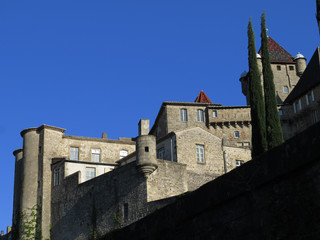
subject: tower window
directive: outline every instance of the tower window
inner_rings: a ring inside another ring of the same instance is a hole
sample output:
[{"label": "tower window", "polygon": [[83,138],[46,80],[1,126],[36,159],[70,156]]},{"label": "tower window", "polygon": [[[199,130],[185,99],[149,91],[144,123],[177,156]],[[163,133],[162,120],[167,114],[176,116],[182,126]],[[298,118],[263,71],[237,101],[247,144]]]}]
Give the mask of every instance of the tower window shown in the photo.
[{"label": "tower window", "polygon": [[234,134],[234,138],[239,138],[240,136],[239,131],[235,131]]},{"label": "tower window", "polygon": [[294,66],[289,66],[289,70],[292,71],[294,70]]},{"label": "tower window", "polygon": [[147,145],[145,148],[145,152],[149,152],[149,147]]},{"label": "tower window", "polygon": [[283,92],[286,93],[290,92],[289,91],[289,90],[288,86],[284,86],[283,88]]},{"label": "tower window", "polygon": [[188,121],[187,114],[187,109],[180,109],[180,117],[181,121],[185,122]]},{"label": "tower window", "polygon": [[281,71],[281,66],[279,65],[277,65],[277,70],[280,71]]}]

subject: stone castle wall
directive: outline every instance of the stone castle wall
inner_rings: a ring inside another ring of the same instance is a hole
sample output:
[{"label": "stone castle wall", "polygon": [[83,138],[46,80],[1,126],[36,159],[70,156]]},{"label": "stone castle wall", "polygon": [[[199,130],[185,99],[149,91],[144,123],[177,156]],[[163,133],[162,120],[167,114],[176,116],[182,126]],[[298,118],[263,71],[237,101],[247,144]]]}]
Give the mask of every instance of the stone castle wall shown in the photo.
[{"label": "stone castle wall", "polygon": [[53,187],[52,192],[52,240],[77,239],[77,240],[88,239],[94,235],[100,236],[114,229],[125,226],[139,219],[173,201],[171,198],[155,201],[165,197],[169,197],[183,193],[187,190],[185,165],[161,160],[157,160],[158,169],[146,180],[137,169],[135,161],[79,185],[79,172],[66,178],[60,185]]},{"label": "stone castle wall", "polygon": [[176,200],[175,202],[131,225],[103,236],[98,240],[111,239],[121,240],[130,238],[131,240],[146,239],[158,240],[175,239],[179,240],[212,239],[238,239],[242,240],[271,239],[283,240],[288,239],[318,239],[320,222],[319,218],[320,210],[319,198],[320,194],[319,186],[320,178],[320,124],[318,123],[290,140],[242,166],[206,184],[199,189]]}]

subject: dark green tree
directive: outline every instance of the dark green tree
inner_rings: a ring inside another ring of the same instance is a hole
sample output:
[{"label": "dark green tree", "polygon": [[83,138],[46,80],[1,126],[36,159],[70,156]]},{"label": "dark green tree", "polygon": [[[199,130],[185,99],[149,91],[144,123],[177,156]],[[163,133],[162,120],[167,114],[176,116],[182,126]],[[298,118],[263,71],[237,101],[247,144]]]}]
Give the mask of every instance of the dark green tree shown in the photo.
[{"label": "dark green tree", "polygon": [[257,54],[255,44],[255,39],[252,24],[251,18],[250,17],[248,28],[248,52],[249,58],[248,56],[249,64],[249,85],[250,101],[252,124],[252,156],[253,158],[261,154],[267,150],[265,115],[264,99],[263,98],[261,80],[260,74],[257,61]]},{"label": "dark green tree", "polygon": [[277,103],[275,91],[275,87],[273,77],[273,73],[271,68],[269,52],[268,47],[268,38],[266,30],[265,12],[262,13],[261,20],[261,47],[262,55],[263,79],[264,91],[265,103],[266,125],[266,133],[268,145],[268,149],[271,149],[277,146],[283,142],[283,138],[281,125],[277,107]]}]

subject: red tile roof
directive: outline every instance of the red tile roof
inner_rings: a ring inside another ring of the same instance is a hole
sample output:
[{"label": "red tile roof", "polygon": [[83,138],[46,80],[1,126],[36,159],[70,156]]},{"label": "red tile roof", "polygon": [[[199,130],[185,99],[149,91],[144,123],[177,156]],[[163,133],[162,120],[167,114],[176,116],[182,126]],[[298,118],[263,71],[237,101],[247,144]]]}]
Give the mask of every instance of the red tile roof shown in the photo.
[{"label": "red tile roof", "polygon": [[198,95],[195,101],[195,102],[200,103],[208,103],[212,104],[212,103],[205,93],[201,90],[201,91]]},{"label": "red tile roof", "polygon": [[[287,63],[289,62],[293,62],[294,60],[293,56],[290,54],[282,47],[270,37],[268,37],[268,48],[270,56],[270,61],[273,62],[283,62]],[[260,47],[259,53],[261,56],[261,49]]]}]

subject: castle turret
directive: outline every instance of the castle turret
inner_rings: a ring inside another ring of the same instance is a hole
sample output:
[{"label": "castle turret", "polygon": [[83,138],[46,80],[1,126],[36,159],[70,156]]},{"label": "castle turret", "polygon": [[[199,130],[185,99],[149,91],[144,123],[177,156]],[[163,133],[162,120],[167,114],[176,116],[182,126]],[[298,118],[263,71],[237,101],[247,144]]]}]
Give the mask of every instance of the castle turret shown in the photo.
[{"label": "castle turret", "polygon": [[14,151],[13,154],[15,157],[15,166],[14,185],[14,189],[13,208],[13,212],[12,221],[14,230],[20,231],[19,230],[19,221],[21,217],[20,212],[21,214],[21,200],[20,202],[22,190],[23,170],[23,148],[22,150],[21,148]]},{"label": "castle turret", "polygon": [[303,73],[306,68],[306,59],[303,55],[298,52],[298,53],[295,57],[294,59],[296,63],[296,71],[298,76],[301,77]]},{"label": "castle turret", "polygon": [[139,123],[139,135],[136,140],[137,162],[137,166],[139,171],[143,173],[145,177],[147,177],[153,172],[157,169],[156,154],[156,137],[152,135],[148,135],[149,133],[149,119],[141,119]]}]

